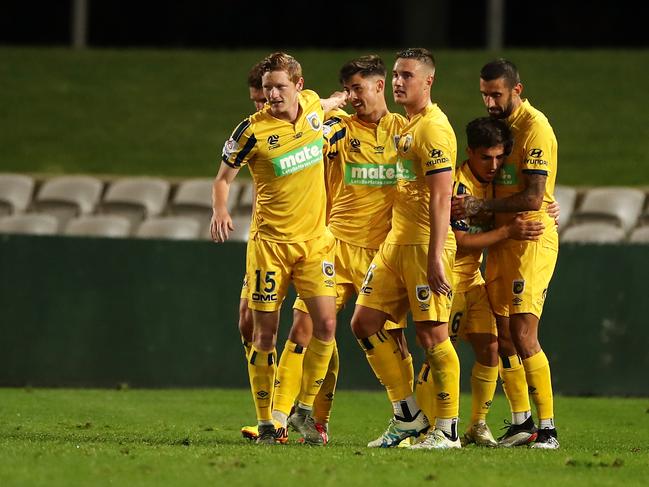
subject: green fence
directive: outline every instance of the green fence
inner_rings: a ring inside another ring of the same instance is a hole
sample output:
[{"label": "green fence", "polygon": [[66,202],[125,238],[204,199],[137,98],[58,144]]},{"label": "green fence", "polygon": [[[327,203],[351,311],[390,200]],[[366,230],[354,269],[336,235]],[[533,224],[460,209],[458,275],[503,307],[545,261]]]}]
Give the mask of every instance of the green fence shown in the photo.
[{"label": "green fence", "polygon": [[[134,387],[199,386],[245,387],[248,383],[237,327],[239,295],[245,260],[245,244],[218,245],[204,241],[173,241],[0,236],[0,386],[81,386],[114,387],[124,383]],[[541,324],[542,344],[551,361],[555,390],[565,394],[649,395],[649,381],[645,375],[649,367],[649,307],[646,278],[649,273],[649,246],[566,246],[562,248]],[[339,315],[338,340],[341,358],[340,388],[375,388],[379,387],[350,331],[350,308]],[[471,360],[469,347],[461,346],[463,388],[467,390]],[[290,302],[283,308],[279,351],[290,325]],[[414,349],[413,329],[407,331]],[[421,364],[421,355],[416,355],[415,363]]]}]

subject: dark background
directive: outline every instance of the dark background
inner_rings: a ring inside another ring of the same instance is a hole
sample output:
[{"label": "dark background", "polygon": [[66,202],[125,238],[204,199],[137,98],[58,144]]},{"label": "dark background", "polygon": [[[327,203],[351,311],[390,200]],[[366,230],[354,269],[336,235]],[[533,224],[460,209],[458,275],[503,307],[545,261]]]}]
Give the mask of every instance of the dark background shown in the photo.
[{"label": "dark background", "polygon": [[[122,47],[231,48],[261,47],[374,48],[413,45],[441,48],[484,48],[486,0],[399,0],[389,3],[389,8],[379,8],[376,0],[351,0],[343,2],[273,2],[255,0],[88,0],[88,45],[92,47]],[[627,0],[611,1],[552,1],[530,2],[506,0],[504,47],[539,48],[600,48],[605,47],[636,48],[649,46],[646,18],[637,11],[641,2]],[[70,43],[72,0],[3,0],[0,4],[0,45],[65,45]]]}]

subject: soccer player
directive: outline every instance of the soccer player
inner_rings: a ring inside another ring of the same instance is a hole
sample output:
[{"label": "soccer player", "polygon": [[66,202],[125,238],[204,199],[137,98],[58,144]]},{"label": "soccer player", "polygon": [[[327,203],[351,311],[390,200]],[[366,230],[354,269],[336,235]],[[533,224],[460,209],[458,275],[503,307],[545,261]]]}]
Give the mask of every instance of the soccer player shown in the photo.
[{"label": "soccer player", "polygon": [[[521,96],[523,89],[517,67],[508,60],[498,59],[483,66],[480,75],[480,91],[490,116],[505,121],[512,131],[514,142],[512,152],[494,181],[495,199],[469,197],[453,200],[453,217],[461,218],[485,212],[494,212],[496,226],[508,223],[519,212],[526,212],[524,218],[544,223],[544,232],[538,241],[519,242],[506,240],[492,247],[487,258],[486,281],[490,300],[497,319],[503,382],[512,411],[512,423],[500,443],[507,447],[527,443],[535,439],[532,448],[559,449],[554,419],[553,400],[549,362],[538,341],[538,328],[543,306],[558,254],[558,233],[551,216],[545,210],[554,200],[553,194],[557,169],[557,139],[546,117]],[[528,390],[535,404],[539,420],[538,432],[531,415]]]},{"label": "soccer player", "polygon": [[[336,239],[336,256],[337,310],[341,309],[351,296],[358,293],[368,267],[390,228],[392,206],[395,194],[397,152],[392,139],[407,122],[403,116],[388,112],[384,94],[386,69],[382,60],[375,54],[351,60],[342,66],[339,77],[355,113],[352,117],[343,112],[325,121],[325,136],[328,143],[326,170],[329,205],[328,227]],[[303,406],[302,391],[297,398],[298,402],[295,413],[288,420],[310,442],[317,439],[312,427],[327,431],[327,424],[334,392],[337,369],[330,368],[322,388],[331,387],[331,398],[320,394],[316,398],[314,413],[315,425],[307,427],[311,412]],[[290,337],[280,359],[278,374],[280,385],[286,383],[286,396],[276,392],[275,407],[282,412],[288,411],[300,386],[298,374],[290,374],[300,366],[282,368],[282,364],[301,364],[301,344]],[[413,380],[412,357],[405,349],[401,351],[401,365],[412,387]],[[298,299],[294,306],[295,323],[309,323],[309,315],[303,301]],[[388,324],[398,336],[401,324]],[[301,337],[302,342],[308,342],[308,337]],[[305,368],[309,365],[304,358]],[[309,327],[300,326],[304,331]]]},{"label": "soccer player", "polygon": [[[475,217],[465,220],[452,220],[452,226],[456,237],[457,249],[454,271],[455,289],[452,306],[449,336],[456,345],[458,337],[466,339],[474,349],[475,361],[471,374],[472,410],[469,426],[463,437],[463,444],[475,443],[479,446],[493,447],[498,446],[486,423],[486,417],[495,393],[498,374],[498,351],[496,323],[489,301],[484,280],[480,272],[483,249],[507,239],[524,240],[536,240],[542,234],[543,226],[541,222],[523,219],[520,215],[499,228],[493,228],[493,220],[490,216],[486,218]],[[466,127],[468,159],[457,170],[454,194],[471,195],[484,199],[491,199],[493,190],[492,181],[512,148],[513,142],[510,130],[503,121],[486,117],[473,120]]]},{"label": "soccer player", "polygon": [[[247,280],[244,274],[242,290],[240,296],[238,326],[242,339],[246,360],[250,353],[253,333],[253,322],[252,313],[248,306],[248,298]],[[262,88],[262,79],[261,62],[258,62],[250,69],[247,80],[250,99],[254,104],[256,111],[261,110],[267,101]]]},{"label": "soccer player", "polygon": [[326,232],[325,221],[326,200],[324,178],[322,125],[324,116],[323,107],[317,93],[303,89],[304,82],[300,64],[291,56],[284,53],[273,53],[262,61],[262,87],[269,103],[263,109],[244,120],[233,132],[224,147],[222,164],[214,181],[213,202],[214,208],[211,226],[212,238],[218,242],[226,241],[233,226],[226,204],[230,184],[243,164],[248,164],[255,184],[256,198],[247,252],[246,273],[249,290],[249,306],[253,311],[254,330],[248,368],[252,393],[257,413],[259,433],[257,444],[274,444],[286,436],[286,424],[275,423],[271,414],[271,402],[276,370],[274,354],[280,307],[291,279],[303,298],[313,321],[313,336],[306,353],[316,354],[311,376],[305,380],[315,392],[320,388],[333,352],[335,328],[334,238]]},{"label": "soccer player", "polygon": [[435,63],[432,54],[424,48],[413,48],[398,52],[393,69],[392,86],[395,101],[405,108],[408,121],[395,138],[398,153],[397,178],[397,193],[394,204],[391,229],[368,269],[356,305],[351,326],[374,372],[386,389],[394,414],[386,431],[377,439],[369,443],[368,447],[394,447],[404,439],[428,430],[430,426],[402,372],[397,344],[384,327],[385,320],[399,322],[410,308],[415,323],[418,342],[423,348],[432,371],[435,394],[436,423],[424,440],[411,448],[460,448],[457,430],[459,403],[459,359],[449,339],[447,324],[451,307],[452,273],[456,243],[450,224],[450,203],[457,146],[454,132],[446,116],[439,107],[431,102],[430,93],[435,74]]},{"label": "soccer player", "polygon": [[[306,418],[302,427],[304,437],[314,438],[314,442],[326,444],[328,440],[328,424],[338,373],[338,353],[336,347],[334,351],[325,379],[315,399],[314,408],[314,414],[315,424],[310,418]],[[302,360],[312,333],[312,325],[305,306],[303,305],[307,318],[296,315],[290,331],[287,346],[281,356],[278,366],[290,375],[301,377],[302,373]],[[246,358],[249,356],[252,339],[253,322],[252,313],[248,306],[248,295],[247,280],[244,275],[244,282],[240,296],[239,315],[239,327]],[[256,63],[251,69],[248,76],[248,83],[250,98],[253,102],[257,111],[262,109],[267,101],[262,88],[262,78],[261,63]],[[341,92],[334,92],[330,98],[321,100],[324,110],[330,113],[342,104]],[[244,437],[253,440],[258,439],[258,426],[242,426],[241,432]],[[295,351],[295,344],[299,344],[299,360],[288,363],[283,359],[291,356]]]}]

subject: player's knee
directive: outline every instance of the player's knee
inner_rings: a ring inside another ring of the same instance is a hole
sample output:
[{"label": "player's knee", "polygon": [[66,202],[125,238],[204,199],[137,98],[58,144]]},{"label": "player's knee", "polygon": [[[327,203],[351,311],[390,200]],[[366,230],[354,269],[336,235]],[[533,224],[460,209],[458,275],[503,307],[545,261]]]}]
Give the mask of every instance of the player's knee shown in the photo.
[{"label": "player's knee", "polygon": [[336,323],[336,319],[335,314],[334,316],[321,318],[318,323],[314,323],[313,330],[313,335],[320,340],[327,342],[332,341],[335,337]]},{"label": "player's knee", "polygon": [[307,347],[313,334],[313,324],[308,313],[297,310],[295,310],[293,323],[288,337],[290,341],[304,347]]},{"label": "player's knee", "polygon": [[366,338],[372,334],[368,332],[368,323],[362,315],[361,313],[354,313],[354,314],[351,320],[351,327],[352,331],[356,338]]},{"label": "player's knee", "polygon": [[276,335],[270,330],[258,330],[255,334],[253,344],[256,349],[260,351],[267,352],[274,350],[276,342]]},{"label": "player's knee", "polygon": [[475,349],[476,359],[479,363],[485,366],[493,367],[498,365],[498,353],[499,349],[498,342],[494,336],[494,340],[480,344],[480,346]]},{"label": "player's knee", "polygon": [[499,335],[497,343],[497,353],[502,357],[509,357],[517,354],[517,350],[513,342],[510,337],[502,336]]}]

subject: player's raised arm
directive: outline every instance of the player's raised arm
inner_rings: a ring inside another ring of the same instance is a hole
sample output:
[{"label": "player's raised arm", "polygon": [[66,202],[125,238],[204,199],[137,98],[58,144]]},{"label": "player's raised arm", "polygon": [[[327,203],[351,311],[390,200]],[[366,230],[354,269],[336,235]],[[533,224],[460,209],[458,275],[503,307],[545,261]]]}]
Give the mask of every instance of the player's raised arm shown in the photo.
[{"label": "player's raised arm", "polygon": [[227,207],[227,202],[231,183],[239,172],[239,168],[232,168],[223,162],[213,183],[212,194],[212,204],[213,212],[210,227],[212,239],[216,242],[224,242],[229,238],[230,232],[234,230],[232,220]]},{"label": "player's raised arm", "polygon": [[335,91],[328,97],[320,100],[322,107],[325,113],[344,107],[347,103],[348,95],[345,91]]}]

